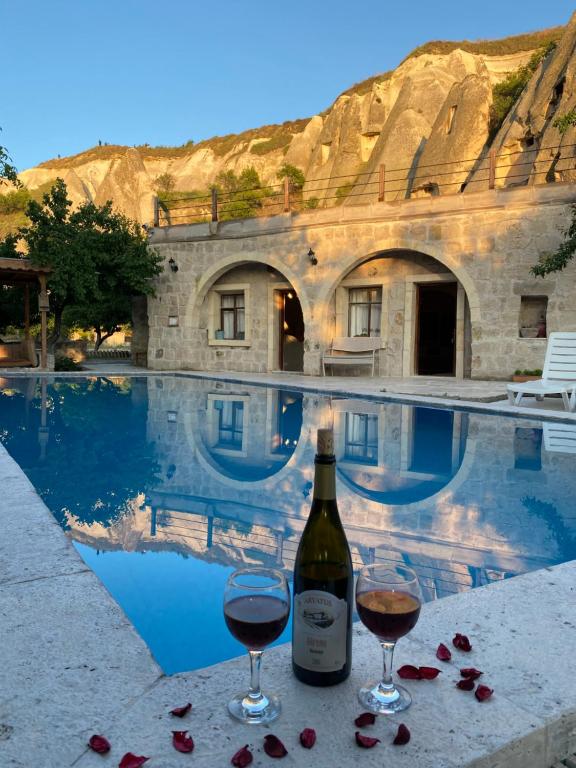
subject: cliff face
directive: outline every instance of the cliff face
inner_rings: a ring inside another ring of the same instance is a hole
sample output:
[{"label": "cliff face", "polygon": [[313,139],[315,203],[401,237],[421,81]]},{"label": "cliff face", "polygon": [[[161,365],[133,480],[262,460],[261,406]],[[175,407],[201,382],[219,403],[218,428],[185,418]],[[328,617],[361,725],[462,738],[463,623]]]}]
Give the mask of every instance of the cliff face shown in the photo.
[{"label": "cliff face", "polygon": [[157,177],[169,173],[175,183],[175,191],[205,190],[223,170],[238,173],[252,165],[266,184],[278,184],[277,172],[285,162],[302,169],[307,180],[303,197],[317,197],[320,204],[364,202],[376,197],[375,185],[366,186],[367,175],[383,164],[387,167],[387,200],[427,194],[448,194],[461,191],[461,174],[456,167],[430,169],[452,160],[477,158],[476,173],[466,180],[470,189],[479,187],[485,177],[490,108],[494,86],[527,64],[541,43],[558,39],[557,49],[542,62],[492,143],[498,152],[522,150],[530,162],[521,166],[527,172],[521,182],[543,178],[533,171],[548,162],[543,177],[548,180],[573,178],[572,164],[563,158],[562,150],[550,157],[542,147],[575,144],[573,128],[562,138],[552,125],[554,116],[575,107],[574,79],[576,36],[576,18],[565,27],[499,42],[449,44],[431,43],[408,57],[397,69],[361,83],[340,95],[328,110],[311,118],[247,131],[239,135],[220,137],[178,148],[100,146],[69,158],[48,161],[21,174],[22,180],[31,190],[59,176],[66,181],[72,201],[93,200],[100,203],[112,198],[115,206],[140,222],[150,222]]}]

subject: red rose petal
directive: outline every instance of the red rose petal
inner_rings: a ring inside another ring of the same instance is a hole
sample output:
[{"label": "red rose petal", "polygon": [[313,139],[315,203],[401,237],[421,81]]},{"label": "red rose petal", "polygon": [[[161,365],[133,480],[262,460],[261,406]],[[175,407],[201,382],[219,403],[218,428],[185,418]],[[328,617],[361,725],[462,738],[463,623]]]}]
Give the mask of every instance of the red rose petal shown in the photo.
[{"label": "red rose petal", "polygon": [[307,749],[311,749],[314,745],[316,741],[316,733],[314,729],[310,728],[305,728],[299,735],[301,745]]},{"label": "red rose petal", "polygon": [[192,738],[187,735],[188,731],[172,731],[173,737],[172,743],[175,749],[180,752],[185,753],[191,753],[194,749],[194,742]]},{"label": "red rose petal", "polygon": [[108,740],[104,736],[94,734],[89,740],[88,745],[93,751],[100,754],[104,754],[111,750],[111,746]]},{"label": "red rose petal", "polygon": [[376,715],[372,713],[368,712],[364,712],[354,720],[356,727],[362,728],[368,725],[373,725],[376,720]]},{"label": "red rose petal", "polygon": [[247,744],[244,747],[237,751],[231,759],[231,764],[237,768],[245,768],[252,763],[253,759],[253,755]]},{"label": "red rose petal", "polygon": [[456,683],[456,687],[460,689],[460,690],[471,691],[475,688],[475,682],[473,678],[466,678],[461,680]]},{"label": "red rose petal", "polygon": [[192,707],[192,703],[187,703],[186,705],[172,709],[170,712],[170,714],[176,717],[182,718],[190,711]]},{"label": "red rose petal", "polygon": [[483,673],[475,668],[464,668],[460,670],[461,677],[469,679],[474,680],[480,677]]},{"label": "red rose petal", "polygon": [[271,734],[264,737],[264,750],[269,757],[282,758],[289,753],[281,741],[274,735]]},{"label": "red rose petal", "polygon": [[491,689],[485,685],[479,685],[475,692],[476,699],[481,702],[485,701],[491,697],[493,693],[493,689]]},{"label": "red rose petal", "polygon": [[377,738],[374,738],[362,735],[359,731],[355,731],[355,737],[357,745],[367,749],[372,748],[381,741]]},{"label": "red rose petal", "polygon": [[395,739],[394,737],[393,744],[396,745],[403,745],[407,744],[410,740],[411,736],[410,732],[406,725],[400,723]]},{"label": "red rose petal", "polygon": [[397,673],[400,678],[404,679],[421,680],[421,674],[418,668],[412,665],[404,665],[397,670]]},{"label": "red rose petal", "polygon": [[423,666],[425,667],[419,667],[419,672],[421,680],[432,680],[436,678],[442,671],[433,667],[429,667]]},{"label": "red rose petal", "polygon": [[451,657],[451,653],[449,649],[441,642],[438,647],[436,652],[436,656],[439,660],[444,661],[450,661]]},{"label": "red rose petal", "polygon": [[458,649],[464,652],[469,652],[472,650],[472,646],[467,636],[463,635],[459,633],[456,633],[452,641],[454,646]]},{"label": "red rose petal", "polygon": [[138,756],[128,751],[122,758],[119,764],[118,768],[139,768],[146,762],[151,758],[142,756]]}]

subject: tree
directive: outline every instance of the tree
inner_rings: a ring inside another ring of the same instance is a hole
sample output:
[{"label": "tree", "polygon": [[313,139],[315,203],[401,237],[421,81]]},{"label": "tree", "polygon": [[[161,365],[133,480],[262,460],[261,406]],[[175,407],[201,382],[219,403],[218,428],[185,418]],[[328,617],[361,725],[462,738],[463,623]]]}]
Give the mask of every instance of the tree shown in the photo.
[{"label": "tree", "polygon": [[156,177],[155,182],[155,189],[159,196],[167,197],[174,191],[175,185],[175,179],[173,175],[167,172]]},{"label": "tree", "polygon": [[564,242],[559,246],[555,252],[540,256],[538,263],[531,268],[532,275],[543,277],[551,273],[563,270],[568,264],[576,252],[576,205],[571,207],[572,213],[572,219],[570,224],[564,232],[565,236]]},{"label": "tree", "polygon": [[295,190],[301,190],[305,183],[305,177],[302,170],[290,164],[286,163],[277,171],[277,178],[280,179],[288,178],[292,188]]},{"label": "tree", "polygon": [[16,169],[12,164],[6,148],[0,145],[0,185],[8,182],[20,188],[21,184],[18,178]]},{"label": "tree", "polygon": [[215,187],[222,194],[220,209],[220,219],[223,220],[255,216],[258,209],[262,208],[263,201],[269,194],[266,189],[262,187],[261,181],[256,170],[252,165],[242,171],[239,176],[232,170],[224,171],[218,174]]},{"label": "tree", "polygon": [[54,315],[54,330],[49,340],[52,348],[61,335],[64,309],[75,306],[80,311],[88,313],[99,327],[106,328],[107,318],[106,314],[112,305],[116,309],[122,304],[129,309],[132,295],[153,295],[152,279],[162,271],[162,257],[148,247],[147,239],[139,224],[112,210],[111,201],[101,206],[86,201],[73,211],[64,181],[58,178],[51,190],[44,195],[41,203],[31,200],[25,210],[30,223],[0,242],[0,255],[18,256],[16,249],[18,241],[22,242],[33,264],[52,268],[48,280],[51,308]]}]

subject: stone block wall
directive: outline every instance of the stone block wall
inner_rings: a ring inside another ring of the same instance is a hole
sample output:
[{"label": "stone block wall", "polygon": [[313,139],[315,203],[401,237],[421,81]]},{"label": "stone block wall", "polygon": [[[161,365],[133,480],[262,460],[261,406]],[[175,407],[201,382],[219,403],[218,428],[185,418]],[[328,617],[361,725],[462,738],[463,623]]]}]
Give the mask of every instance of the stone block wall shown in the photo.
[{"label": "stone block wall", "polygon": [[[414,334],[405,333],[411,321],[402,282],[410,271],[443,275],[452,273],[465,292],[466,302],[462,352],[473,378],[509,379],[515,369],[542,367],[546,343],[543,339],[520,339],[519,332],[522,296],[548,296],[547,330],[576,330],[576,303],[573,298],[576,281],[576,264],[544,280],[534,278],[529,271],[541,254],[554,250],[563,241],[563,232],[570,219],[570,205],[576,197],[576,185],[560,184],[538,187],[489,191],[462,196],[359,206],[219,224],[217,232],[211,236],[203,225],[165,228],[154,232],[151,242],[167,260],[173,257],[180,269],[176,274],[168,270],[158,279],[156,297],[149,299],[149,367],[156,369],[206,369],[260,371],[274,368],[265,331],[272,321],[268,303],[264,302],[264,286],[271,274],[281,275],[296,291],[301,302],[305,325],[304,373],[319,374],[322,354],[335,334],[336,290],[355,269],[360,276],[374,270],[390,283],[388,316],[390,342],[380,375],[406,375],[413,355]],[[204,305],[214,284],[239,267],[259,299],[253,302],[256,341],[251,349],[221,349],[221,356],[208,348]],[[314,266],[307,255],[312,247],[319,262]],[[169,326],[169,317],[178,317],[178,326]],[[381,254],[379,262],[369,260]],[[259,345],[266,346],[266,356]]]}]

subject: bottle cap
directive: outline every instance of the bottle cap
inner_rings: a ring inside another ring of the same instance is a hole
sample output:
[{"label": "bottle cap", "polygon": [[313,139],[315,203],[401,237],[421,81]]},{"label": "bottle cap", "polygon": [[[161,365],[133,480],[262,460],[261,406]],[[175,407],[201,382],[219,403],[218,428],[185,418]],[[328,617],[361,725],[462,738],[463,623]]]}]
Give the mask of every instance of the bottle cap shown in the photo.
[{"label": "bottle cap", "polygon": [[334,456],[334,436],[333,429],[329,428],[320,428],[317,432],[317,455],[330,456]]}]

